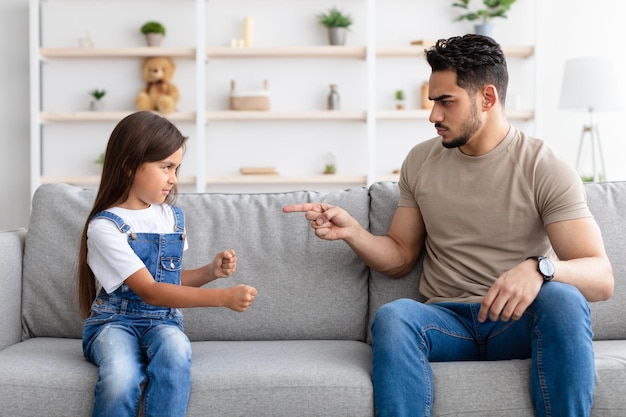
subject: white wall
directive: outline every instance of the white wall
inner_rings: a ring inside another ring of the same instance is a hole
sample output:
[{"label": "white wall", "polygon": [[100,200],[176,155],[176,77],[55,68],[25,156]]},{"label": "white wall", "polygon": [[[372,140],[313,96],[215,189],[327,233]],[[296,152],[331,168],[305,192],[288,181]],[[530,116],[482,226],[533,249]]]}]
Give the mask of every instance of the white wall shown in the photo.
[{"label": "white wall", "polygon": [[[565,10],[562,2],[535,0],[539,4],[536,17],[532,0],[518,0],[507,20],[497,20],[498,27],[494,36],[504,45],[532,43],[536,22],[539,30],[538,51],[535,59],[539,66],[539,112],[535,131],[570,162],[574,162],[580,131],[586,115],[560,111],[558,106],[563,68],[566,58],[590,55],[610,55],[619,50],[618,63],[624,65],[623,45],[617,43],[626,38],[624,25],[617,13],[605,13],[612,7],[595,8],[590,0],[569,0]],[[0,47],[6,60],[0,66],[0,79],[4,80],[4,100],[0,102],[0,143],[3,150],[3,180],[0,186],[0,230],[28,225],[29,192],[28,33],[28,0],[3,0],[0,4],[0,20],[5,28],[4,36],[0,37]],[[402,44],[407,37],[412,39],[445,37],[471,30],[469,24],[451,23],[444,29],[437,23],[447,19],[451,21],[456,13],[442,1],[428,3],[406,0],[378,0],[379,6],[377,42],[382,46]],[[608,180],[626,180],[626,167],[621,161],[620,150],[624,149],[618,131],[618,121],[626,116],[626,110],[598,116],[604,144]],[[432,128],[426,124],[412,131],[415,126],[411,121],[392,124],[379,122],[378,135],[399,136],[406,149],[413,143],[433,135]],[[517,94],[525,96],[528,83],[518,78],[511,80],[510,96]],[[317,5],[309,0],[306,7],[323,10],[337,2],[319,0]],[[277,37],[277,33],[264,33],[257,30],[256,42],[271,41]],[[379,162],[393,167],[405,155],[402,149],[396,159],[388,157]],[[358,31],[360,22],[355,24],[352,42],[363,44],[364,40]],[[353,5],[358,11],[363,9],[361,1],[344,0],[341,4]],[[385,66],[402,65],[411,66],[415,61],[403,60],[400,64],[390,63],[381,64],[381,71]],[[385,84],[385,80],[379,80],[380,88],[392,90],[396,88],[394,83]],[[225,26],[222,30],[225,43],[230,39],[232,30]],[[294,4],[294,0],[267,0],[267,3]],[[257,7],[256,13],[274,13],[272,8]],[[415,8],[417,3],[428,4],[428,10]],[[414,81],[416,87],[422,82],[423,75],[418,75]],[[616,5],[619,0],[608,0]],[[285,80],[294,84],[297,80]]]},{"label": "white wall", "polygon": [[[601,4],[588,0],[568,0],[567,2],[549,1],[540,1],[540,13],[538,19],[538,26],[541,32],[540,42],[541,80],[540,102],[542,107],[540,135],[547,141],[565,158],[574,165],[582,127],[588,120],[587,114],[558,110],[563,72],[566,59],[589,56],[609,56],[621,70],[617,72],[623,74],[626,67],[626,56],[625,52],[626,28],[622,14],[614,12],[623,4],[620,0],[608,0]],[[608,180],[626,180],[626,166],[622,152],[626,152],[626,142],[620,122],[626,120],[626,109],[616,111],[599,113],[594,117],[598,124],[603,146]],[[616,87],[615,93],[624,97],[625,83],[623,78],[622,84]]]},{"label": "white wall", "polygon": [[28,76],[29,64],[28,39],[28,0],[3,0],[0,4],[0,27],[4,28],[0,37],[0,50],[4,60],[0,64],[1,93],[0,106],[0,153],[1,157],[0,172],[0,230],[27,226],[30,208],[29,175],[29,80]]}]

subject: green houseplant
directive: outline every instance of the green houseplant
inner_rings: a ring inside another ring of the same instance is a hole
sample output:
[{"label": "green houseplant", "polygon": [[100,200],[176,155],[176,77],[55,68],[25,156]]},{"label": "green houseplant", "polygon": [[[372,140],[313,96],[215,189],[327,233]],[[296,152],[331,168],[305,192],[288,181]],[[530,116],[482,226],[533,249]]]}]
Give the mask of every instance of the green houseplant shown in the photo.
[{"label": "green houseplant", "polygon": [[336,172],[336,160],[335,156],[331,153],[329,153],[327,157],[328,159],[324,166],[324,174],[330,175],[331,174],[335,174]]},{"label": "green houseplant", "polygon": [[471,0],[455,0],[452,6],[465,10],[465,13],[457,17],[457,21],[467,20],[468,21],[476,21],[480,22],[475,26],[476,34],[491,35],[491,20],[494,18],[507,18],[507,13],[516,0],[482,0],[483,5],[484,7],[473,10],[470,10],[470,4]]},{"label": "green houseplant", "polygon": [[90,105],[90,110],[94,110],[95,111],[99,110],[103,110],[104,106],[104,103],[102,99],[106,94],[106,90],[95,89],[88,92],[89,95],[92,99]]},{"label": "green houseplant", "polygon": [[396,109],[399,110],[403,110],[405,107],[405,96],[404,91],[400,89],[401,90],[396,90],[395,95],[396,105]]},{"label": "green houseplant", "polygon": [[335,7],[329,10],[325,13],[318,14],[317,17],[319,23],[328,29],[329,41],[330,45],[344,45],[345,43],[346,34],[353,22],[352,17],[349,15],[344,13]]},{"label": "green houseplant", "polygon": [[166,33],[164,25],[159,22],[155,21],[149,21],[141,25],[140,32],[145,35],[148,46],[158,46],[161,44],[162,40]]}]

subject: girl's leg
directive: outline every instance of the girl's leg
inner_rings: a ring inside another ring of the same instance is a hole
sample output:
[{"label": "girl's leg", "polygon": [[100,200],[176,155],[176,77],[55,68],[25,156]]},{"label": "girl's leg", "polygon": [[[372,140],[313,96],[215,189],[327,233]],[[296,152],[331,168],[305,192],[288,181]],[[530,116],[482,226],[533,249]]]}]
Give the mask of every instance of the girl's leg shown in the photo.
[{"label": "girl's leg", "polygon": [[191,385],[191,345],[185,333],[175,325],[159,325],[152,328],[147,332],[142,341],[148,360],[147,372],[148,376],[148,382],[145,395],[145,413],[147,417],[154,417],[158,416],[169,417],[185,416]]},{"label": "girl's leg", "polygon": [[98,366],[98,381],[95,388],[95,400],[93,412],[94,417],[108,417],[131,416],[136,415],[141,395],[141,386],[145,381],[145,369],[137,336],[130,330],[123,325],[109,324],[104,326],[92,343],[88,359]]},{"label": "girl's leg", "polygon": [[372,326],[373,344],[373,361],[372,376],[374,388],[374,398],[377,417],[393,417],[409,416],[414,417],[431,416],[434,398],[432,374],[429,361],[469,360],[478,359],[479,352],[472,335],[467,329],[467,319],[471,324],[471,311],[469,305],[460,305],[456,303],[434,304],[424,304],[410,299],[399,299],[382,306],[377,312]]}]

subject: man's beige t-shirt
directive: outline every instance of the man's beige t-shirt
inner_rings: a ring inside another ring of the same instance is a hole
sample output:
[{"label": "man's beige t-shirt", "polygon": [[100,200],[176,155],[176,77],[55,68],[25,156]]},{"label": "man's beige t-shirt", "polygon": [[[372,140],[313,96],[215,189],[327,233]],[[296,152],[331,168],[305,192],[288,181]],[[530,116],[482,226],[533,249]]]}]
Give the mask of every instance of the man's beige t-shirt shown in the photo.
[{"label": "man's beige t-shirt", "polygon": [[587,204],[583,185],[576,171],[559,157],[541,140],[529,137],[512,126],[505,139],[488,154],[476,157],[464,155],[458,148],[448,149],[443,147],[440,136],[418,144],[410,151],[403,164],[399,181],[400,191],[399,206],[419,208],[424,221],[426,233],[425,247],[427,251],[419,291],[431,302],[448,301],[479,302],[494,282],[502,273],[523,261],[529,256],[542,255],[555,257],[543,226],[555,222],[592,216]]}]

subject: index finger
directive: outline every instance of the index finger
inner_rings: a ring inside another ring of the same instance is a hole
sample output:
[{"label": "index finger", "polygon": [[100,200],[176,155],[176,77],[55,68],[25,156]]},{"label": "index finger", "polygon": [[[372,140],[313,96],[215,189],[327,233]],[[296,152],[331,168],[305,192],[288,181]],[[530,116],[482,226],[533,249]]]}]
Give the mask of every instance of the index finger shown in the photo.
[{"label": "index finger", "polygon": [[479,322],[485,322],[487,318],[490,313],[495,297],[494,292],[492,287],[487,293],[481,302],[478,317]]},{"label": "index finger", "polygon": [[284,206],[282,210],[284,213],[301,212],[306,212],[310,211],[323,212],[323,207],[318,203],[302,203],[300,204],[296,204]]}]

